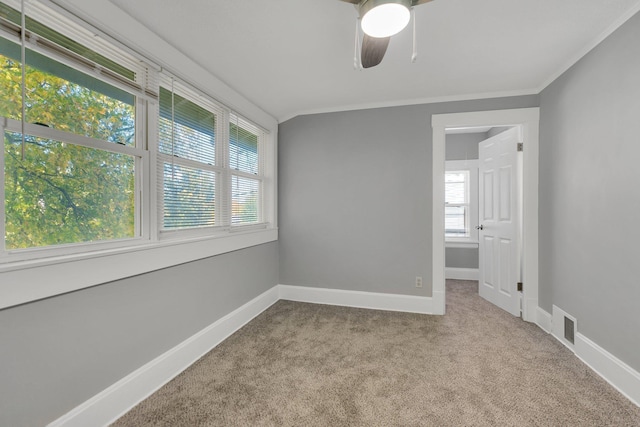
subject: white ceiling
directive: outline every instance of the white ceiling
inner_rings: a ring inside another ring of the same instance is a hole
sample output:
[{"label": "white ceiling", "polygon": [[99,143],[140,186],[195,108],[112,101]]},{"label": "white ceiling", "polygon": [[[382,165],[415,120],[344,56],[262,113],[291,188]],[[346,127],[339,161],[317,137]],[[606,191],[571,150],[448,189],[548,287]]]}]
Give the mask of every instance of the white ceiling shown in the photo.
[{"label": "white ceiling", "polygon": [[[438,0],[416,7],[419,57],[417,63],[410,63],[412,34],[410,27],[392,38],[387,54],[380,66],[359,72],[353,69],[354,40],[356,12],[352,5],[336,0],[100,0],[110,1],[173,46],[280,121],[305,113],[332,111],[366,107],[537,93],[640,8],[640,0]],[[92,12],[82,0],[69,0],[89,16]]]}]

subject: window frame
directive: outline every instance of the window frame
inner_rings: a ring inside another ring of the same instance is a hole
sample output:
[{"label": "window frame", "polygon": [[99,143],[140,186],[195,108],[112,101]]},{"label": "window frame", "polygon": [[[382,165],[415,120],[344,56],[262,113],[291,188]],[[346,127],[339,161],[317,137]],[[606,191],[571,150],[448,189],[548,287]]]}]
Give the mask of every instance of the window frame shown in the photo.
[{"label": "window frame", "polygon": [[[145,147],[146,134],[145,127],[147,112],[147,96],[143,90],[136,90],[134,81],[129,86],[118,79],[111,79],[109,74],[96,73],[97,69],[87,65],[91,61],[75,62],[71,59],[75,54],[67,56],[57,51],[48,49],[41,44],[41,40],[36,36],[34,41],[28,40],[25,44],[25,48],[44,56],[53,61],[73,69],[133,95],[135,116],[135,132],[133,145],[123,145],[57,129],[25,122],[24,129],[27,135],[54,140],[83,147],[132,156],[135,160],[134,171],[134,236],[127,238],[89,242],[83,242],[15,249],[7,249],[5,245],[6,213],[4,204],[5,192],[4,172],[0,180],[0,193],[3,199],[3,204],[0,208],[0,233],[3,240],[0,244],[0,273],[12,268],[12,264],[33,260],[52,259],[89,252],[137,246],[150,239],[150,229],[144,213],[149,211],[149,199],[143,196],[149,191],[148,171],[150,170],[149,152]],[[0,116],[0,127],[3,143],[5,131],[22,133],[22,121]],[[109,58],[110,53],[104,49],[104,41],[96,41],[91,38],[87,40],[86,46],[90,49],[96,48],[99,54]],[[21,43],[19,36],[0,29],[0,37],[17,44]],[[145,64],[133,70],[138,80],[147,75]],[[30,10],[40,19],[47,16],[47,12],[31,6]],[[4,147],[0,157],[0,170],[4,171]],[[125,63],[128,67],[137,62],[129,58]],[[52,11],[52,19],[65,19]],[[2,1],[9,7],[15,7],[10,1]],[[67,28],[69,32],[78,28]],[[84,40],[74,40],[84,44]],[[122,58],[128,57],[123,53]]]},{"label": "window frame", "polygon": [[[448,172],[467,171],[469,178],[468,188],[469,200],[469,204],[461,204],[469,206],[469,236],[461,237],[450,236],[445,234],[445,243],[447,247],[477,247],[479,240],[479,234],[477,229],[478,223],[478,160],[451,160],[445,161],[445,174]],[[451,206],[456,206],[459,204],[455,204]]]},{"label": "window frame", "polygon": [[[183,65],[181,61],[165,58],[161,66],[148,60],[148,52],[136,52],[113,39],[108,35],[56,5],[36,0],[39,21],[50,15],[64,18],[67,24],[50,27],[83,44],[83,37],[104,47],[98,52],[107,56],[117,51],[116,59],[127,58],[133,63],[143,63],[147,71],[135,75],[143,89],[139,92],[120,82],[112,82],[107,76],[97,73],[97,78],[136,95],[136,142],[134,147],[126,146],[140,156],[141,168],[136,164],[136,199],[139,212],[136,216],[138,236],[120,241],[95,242],[26,249],[22,254],[4,253],[0,255],[0,309],[97,285],[176,265],[278,240],[277,219],[277,138],[278,122],[258,108],[237,92],[221,84],[210,84],[207,75],[189,72],[187,76],[203,85],[206,90],[202,90],[184,80],[195,96],[222,107],[227,118],[233,112],[262,131],[261,152],[262,221],[258,224],[222,227],[215,230],[182,230],[178,233],[164,233],[159,229],[163,217],[159,214],[158,183],[158,142],[156,138],[159,114],[159,99],[155,99],[146,88],[159,85],[160,70],[172,64]],[[67,57],[49,52],[39,44],[27,47],[87,74],[92,69],[74,63]],[[233,110],[216,101],[209,93],[222,95],[226,102],[236,106]],[[0,29],[0,36],[15,42],[16,36]],[[4,174],[0,174],[0,182],[4,195]],[[226,170],[223,174],[228,176],[229,187],[232,171]],[[13,0],[2,0],[11,7],[15,7]],[[222,120],[220,124],[228,127],[228,120]],[[4,242],[4,217],[2,221],[2,236]],[[5,128],[6,120],[1,120],[0,127]],[[69,138],[77,138],[73,133]]]}]

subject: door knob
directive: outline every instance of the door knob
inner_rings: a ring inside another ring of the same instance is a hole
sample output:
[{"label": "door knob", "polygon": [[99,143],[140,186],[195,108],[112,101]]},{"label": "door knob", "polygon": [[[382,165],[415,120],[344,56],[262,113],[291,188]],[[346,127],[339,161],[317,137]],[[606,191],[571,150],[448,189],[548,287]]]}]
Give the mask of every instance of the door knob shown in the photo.
[{"label": "door knob", "polygon": [[474,227],[479,230],[483,230],[484,226],[483,228],[483,225],[479,225],[479,226]]}]

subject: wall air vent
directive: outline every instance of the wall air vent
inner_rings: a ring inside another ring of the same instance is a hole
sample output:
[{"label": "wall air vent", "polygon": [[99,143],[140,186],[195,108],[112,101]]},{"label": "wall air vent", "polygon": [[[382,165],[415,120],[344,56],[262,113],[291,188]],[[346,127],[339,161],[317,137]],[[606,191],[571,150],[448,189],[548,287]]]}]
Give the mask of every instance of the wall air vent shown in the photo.
[{"label": "wall air vent", "polygon": [[564,317],[564,338],[572,344],[574,344],[574,334],[575,322],[571,319],[565,316]]},{"label": "wall air vent", "polygon": [[558,307],[554,305],[552,307],[552,334],[562,343],[572,351],[574,351],[575,342],[577,331],[577,319]]}]

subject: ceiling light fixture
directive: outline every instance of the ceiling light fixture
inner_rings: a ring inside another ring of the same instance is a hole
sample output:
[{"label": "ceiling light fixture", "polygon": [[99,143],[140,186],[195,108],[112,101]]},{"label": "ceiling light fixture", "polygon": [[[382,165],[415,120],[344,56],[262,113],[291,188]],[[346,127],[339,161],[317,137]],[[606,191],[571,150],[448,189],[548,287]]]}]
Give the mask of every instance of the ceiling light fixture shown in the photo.
[{"label": "ceiling light fixture", "polygon": [[412,4],[412,0],[367,0],[360,4],[361,27],[365,34],[375,38],[380,38],[389,37],[398,33],[406,27],[410,20],[410,9]]}]

